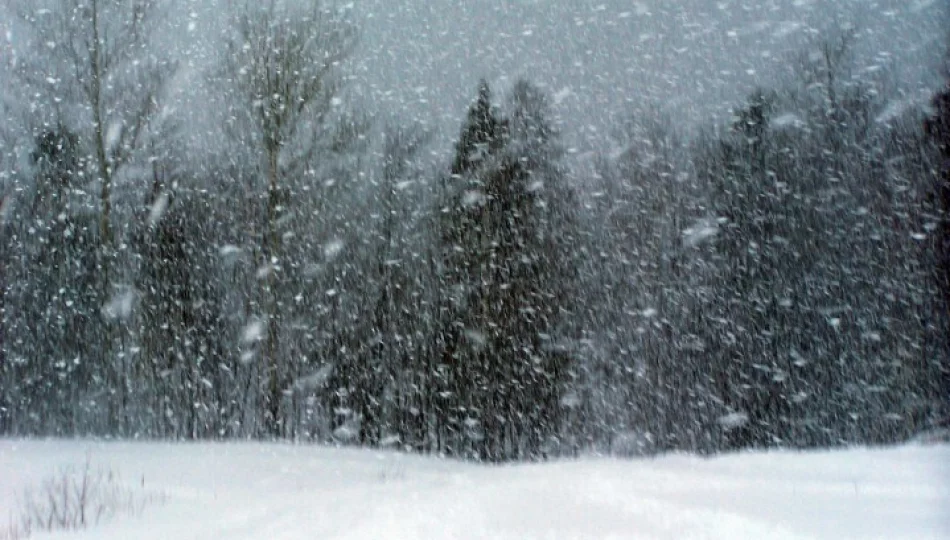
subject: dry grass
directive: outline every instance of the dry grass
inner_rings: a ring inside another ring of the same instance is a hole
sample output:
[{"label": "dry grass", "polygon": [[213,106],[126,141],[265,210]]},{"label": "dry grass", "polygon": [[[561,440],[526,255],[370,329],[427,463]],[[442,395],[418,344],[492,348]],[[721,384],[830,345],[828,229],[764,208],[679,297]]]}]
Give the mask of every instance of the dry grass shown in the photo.
[{"label": "dry grass", "polygon": [[111,469],[94,469],[88,459],[80,469],[69,468],[44,480],[38,487],[24,491],[19,498],[18,508],[10,514],[6,528],[0,528],[0,540],[22,540],[39,531],[76,530],[103,523],[118,515],[139,515],[146,506],[164,500],[163,496],[146,492],[144,482],[136,489],[123,484]]}]

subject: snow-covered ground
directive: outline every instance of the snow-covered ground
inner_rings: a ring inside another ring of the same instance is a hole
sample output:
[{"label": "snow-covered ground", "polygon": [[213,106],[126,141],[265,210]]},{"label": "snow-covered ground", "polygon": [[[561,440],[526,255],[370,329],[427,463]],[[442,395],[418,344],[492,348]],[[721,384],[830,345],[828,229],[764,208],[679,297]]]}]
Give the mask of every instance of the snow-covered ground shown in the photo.
[{"label": "snow-covered ground", "polygon": [[23,491],[68,467],[81,467],[88,457],[95,467],[107,467],[119,474],[132,489],[164,494],[165,502],[149,506],[138,516],[120,516],[106,524],[77,533],[36,535],[32,538],[181,539],[277,539],[602,538],[789,538],[857,538],[906,539],[950,538],[950,446],[909,446],[895,449],[800,453],[750,453],[705,459],[681,455],[631,461],[594,458],[534,465],[492,467],[390,453],[283,444],[225,443],[178,444],[164,443],[0,440],[0,520],[6,520]]}]

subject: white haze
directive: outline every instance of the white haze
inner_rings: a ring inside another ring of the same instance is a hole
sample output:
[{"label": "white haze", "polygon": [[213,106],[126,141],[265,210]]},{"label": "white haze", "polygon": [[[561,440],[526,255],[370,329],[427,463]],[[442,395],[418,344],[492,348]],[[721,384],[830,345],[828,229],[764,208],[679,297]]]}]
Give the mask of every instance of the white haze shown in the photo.
[{"label": "white haze", "polygon": [[[549,91],[562,122],[572,127],[564,132],[570,143],[582,149],[602,148],[619,116],[630,113],[662,114],[689,125],[724,118],[757,84],[766,86],[791,76],[795,55],[809,43],[836,29],[853,28],[859,33],[855,48],[858,70],[887,70],[913,103],[939,84],[939,62],[948,19],[946,2],[931,0],[772,0],[768,1],[704,0],[488,0],[470,3],[452,0],[362,0],[328,3],[348,12],[360,29],[360,48],[346,66],[350,79],[344,90],[353,109],[428,122],[445,143],[452,137],[481,77],[503,89],[519,76],[528,77]],[[183,8],[172,12],[162,42],[182,57],[173,93],[185,102],[202,88],[202,73],[219,54],[226,0],[182,0]],[[15,55],[20,31],[9,14],[0,13],[0,38],[4,55]],[[208,102],[190,113],[197,139],[207,128],[199,128]]]}]

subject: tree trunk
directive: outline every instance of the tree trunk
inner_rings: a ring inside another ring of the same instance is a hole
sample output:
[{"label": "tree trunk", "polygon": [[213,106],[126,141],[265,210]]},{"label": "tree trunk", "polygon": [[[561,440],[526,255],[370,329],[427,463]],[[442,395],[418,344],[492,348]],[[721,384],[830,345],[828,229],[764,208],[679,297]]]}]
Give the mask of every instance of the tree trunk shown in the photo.
[{"label": "tree trunk", "polygon": [[[264,420],[266,433],[274,438],[280,436],[281,430],[280,408],[281,392],[279,381],[279,368],[277,356],[277,342],[279,330],[279,321],[277,311],[276,269],[270,267],[267,271],[265,285],[263,293],[266,324],[266,333],[263,351],[263,362],[265,371]],[[278,250],[276,228],[277,214],[279,202],[278,193],[278,168],[279,146],[275,144],[267,149],[268,159],[268,194],[266,219],[262,241],[262,251],[265,267],[273,264]]]},{"label": "tree trunk", "polygon": [[[10,428],[8,424],[8,416],[12,407],[8,402],[8,397],[3,390],[7,387],[5,347],[6,319],[5,300],[7,283],[6,272],[6,259],[7,253],[5,235],[5,225],[0,221],[0,242],[4,242],[0,246],[0,435],[6,434]],[[6,203],[6,198],[0,198],[0,213]],[[5,219],[0,215],[0,220]]]}]

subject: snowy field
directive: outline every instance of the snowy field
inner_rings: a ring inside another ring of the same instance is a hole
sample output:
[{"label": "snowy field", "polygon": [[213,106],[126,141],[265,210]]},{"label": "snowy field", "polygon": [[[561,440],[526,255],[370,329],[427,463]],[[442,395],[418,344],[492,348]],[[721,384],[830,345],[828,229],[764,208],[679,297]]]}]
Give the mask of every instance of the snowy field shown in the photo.
[{"label": "snowy field", "polygon": [[35,534],[31,538],[182,539],[290,539],[587,538],[731,538],[857,538],[906,539],[950,538],[950,446],[910,446],[894,449],[804,453],[741,454],[712,459],[678,456],[629,461],[593,458],[548,464],[490,467],[391,453],[276,444],[232,443],[225,444],[111,443],[80,441],[36,441],[0,440],[0,519],[6,520],[22,493],[69,467],[81,468],[88,457],[94,466],[112,469],[132,490],[163,494],[165,501],[148,506],[138,515],[122,515],[106,524],[77,533]]}]

